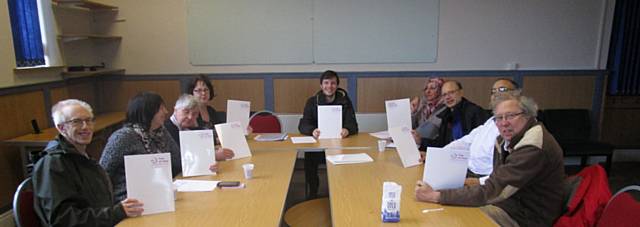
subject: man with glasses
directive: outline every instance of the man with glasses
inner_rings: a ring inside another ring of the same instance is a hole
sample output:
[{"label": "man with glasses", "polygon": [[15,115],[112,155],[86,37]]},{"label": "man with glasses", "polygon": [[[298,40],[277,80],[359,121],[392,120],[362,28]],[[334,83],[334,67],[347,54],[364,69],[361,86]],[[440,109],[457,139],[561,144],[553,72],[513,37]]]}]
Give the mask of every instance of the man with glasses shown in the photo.
[{"label": "man with glasses", "polygon": [[[483,184],[493,169],[493,152],[495,141],[499,134],[498,129],[492,117],[491,117],[482,125],[475,128],[468,134],[463,137],[452,142],[445,146],[445,148],[452,148],[461,147],[468,148],[470,152],[468,171],[466,184]],[[508,94],[508,95],[519,96],[521,92],[521,90],[516,82],[507,78],[498,78],[493,84],[490,97],[492,106],[498,96]]]},{"label": "man with glasses", "polygon": [[451,205],[480,206],[481,210],[501,226],[551,226],[556,218],[561,214],[562,206],[564,170],[562,150],[552,135],[536,119],[538,107],[533,100],[523,96],[501,95],[495,99],[494,120],[500,134],[495,143],[493,171],[484,185],[476,185],[455,189],[448,189],[435,191],[427,184],[419,181],[415,189],[417,200]]},{"label": "man with glasses", "polygon": [[481,107],[464,98],[464,94],[461,83],[452,79],[444,83],[441,89],[442,98],[447,108],[436,115],[441,121],[437,137],[433,140],[421,139],[421,150],[424,150],[427,146],[434,147],[441,147],[454,140],[461,138],[469,133],[473,129],[480,125],[489,118],[489,114]]},{"label": "man with glasses", "polygon": [[82,225],[113,226],[125,218],[139,216],[143,211],[143,203],[135,199],[129,198],[115,204],[111,183],[104,170],[93,160],[87,154],[86,147],[92,141],[94,122],[94,118],[91,107],[85,102],[73,99],[58,102],[51,110],[56,129],[61,133],[45,148],[43,156],[35,165],[32,180],[34,191],[34,207],[42,225],[50,226],[77,226]]}]

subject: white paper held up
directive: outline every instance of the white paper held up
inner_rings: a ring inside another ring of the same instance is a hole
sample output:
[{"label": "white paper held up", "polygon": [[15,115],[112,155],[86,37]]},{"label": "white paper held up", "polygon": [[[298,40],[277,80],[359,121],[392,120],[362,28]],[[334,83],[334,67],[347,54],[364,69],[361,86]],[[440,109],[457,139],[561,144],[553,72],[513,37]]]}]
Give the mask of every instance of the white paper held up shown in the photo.
[{"label": "white paper held up", "polygon": [[127,198],[134,198],[144,203],[144,210],[143,215],[175,211],[175,205],[172,181],[171,158],[169,153],[157,153],[159,154],[128,155],[124,157],[127,194]]},{"label": "white paper held up", "polygon": [[318,105],[318,129],[320,130],[320,134],[319,139],[332,139],[341,138],[342,120],[342,105]]},{"label": "white paper held up", "polygon": [[215,175],[215,173],[210,171],[208,166],[215,164],[215,158],[214,135],[212,130],[194,130],[192,131],[181,131],[179,132],[182,168],[182,175],[185,177],[207,175]]},{"label": "white paper held up", "polygon": [[248,144],[244,135],[242,126],[240,122],[229,122],[231,123],[215,124],[216,131],[219,137],[222,147],[232,149],[234,153],[234,157],[231,159],[236,159],[243,158],[251,156],[251,152],[249,148]]},{"label": "white paper held up", "polygon": [[250,110],[250,102],[248,101],[231,100],[227,100],[227,122],[233,122],[237,121],[242,124],[243,130],[244,135],[248,135],[247,128],[249,124]]},{"label": "white paper held up", "polygon": [[411,129],[406,127],[396,127],[388,130],[390,134],[393,139],[393,143],[396,145],[396,149],[404,167],[406,168],[420,164],[420,155],[415,142],[411,134]]},{"label": "white paper held up", "polygon": [[386,115],[387,119],[387,123],[388,129],[396,127],[404,127],[411,128],[412,126],[411,121],[411,117],[410,100],[407,98],[404,99],[390,100],[385,101]]},{"label": "white paper held up", "polygon": [[469,154],[469,150],[459,150],[453,149],[428,147],[427,152],[423,177],[423,182],[428,183],[434,190],[462,188],[463,186],[467,171]]}]

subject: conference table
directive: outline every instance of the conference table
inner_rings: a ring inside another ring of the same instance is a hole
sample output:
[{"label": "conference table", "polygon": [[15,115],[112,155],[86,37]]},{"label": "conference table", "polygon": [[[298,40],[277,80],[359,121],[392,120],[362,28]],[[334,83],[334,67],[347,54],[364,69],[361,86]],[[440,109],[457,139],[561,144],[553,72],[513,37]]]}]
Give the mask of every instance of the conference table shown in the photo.
[{"label": "conference table", "polygon": [[[365,133],[343,139],[321,139],[315,144],[293,144],[290,140],[274,142],[257,142],[249,135],[248,142],[252,153],[252,157],[224,161],[218,163],[220,169],[217,175],[193,177],[187,179],[233,181],[242,181],[247,187],[243,189],[216,189],[211,192],[178,192],[174,212],[155,214],[126,219],[117,226],[281,226],[283,221],[284,207],[298,151],[302,152],[311,148],[324,148],[327,155],[355,153],[366,153],[373,158],[374,162],[357,164],[339,165],[327,164],[327,171],[329,187],[332,222],[333,226],[372,226],[383,225],[406,226],[498,226],[477,208],[450,206],[415,201],[414,190],[416,181],[422,178],[423,165],[407,168],[403,168],[395,149],[387,149],[383,152],[377,152],[377,139]],[[380,215],[382,185],[384,181],[393,181],[403,186],[401,201],[401,219],[399,223],[382,223]],[[245,162],[255,164],[254,179],[244,180],[242,166]],[[441,208],[445,209],[437,212],[422,213],[422,209]]]}]

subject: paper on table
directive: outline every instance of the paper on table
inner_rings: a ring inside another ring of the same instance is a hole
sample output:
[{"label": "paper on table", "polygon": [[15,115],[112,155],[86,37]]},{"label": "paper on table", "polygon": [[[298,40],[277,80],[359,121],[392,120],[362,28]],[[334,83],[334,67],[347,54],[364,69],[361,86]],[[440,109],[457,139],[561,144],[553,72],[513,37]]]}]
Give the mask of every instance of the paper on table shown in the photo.
[{"label": "paper on table", "polygon": [[146,215],[150,214],[175,211],[175,206],[172,182],[171,160],[170,153],[159,153],[155,154],[135,155],[128,155],[124,157],[127,197],[137,199],[144,203],[144,211],[141,215]]},{"label": "paper on table", "polygon": [[303,136],[301,137],[291,137],[291,139],[292,143],[296,144],[305,143],[316,143],[317,141],[311,136]]},{"label": "paper on table", "polygon": [[415,142],[411,133],[411,129],[406,127],[397,127],[389,129],[389,132],[392,138],[394,143],[397,147],[396,149],[401,159],[402,163],[405,168],[413,166],[420,164],[420,155]]},{"label": "paper on table", "polygon": [[326,157],[327,161],[335,165],[344,164],[351,164],[362,163],[373,162],[373,160],[370,156],[365,153],[359,153],[357,154],[346,154],[330,155]]},{"label": "paper on table", "polygon": [[250,101],[227,100],[227,122],[233,122],[237,121],[242,123],[243,131],[244,135],[248,135],[247,128],[249,124],[250,110]]},{"label": "paper on table", "polygon": [[412,127],[411,120],[410,100],[408,98],[404,99],[390,100],[385,101],[386,112],[387,122],[388,129],[396,127],[405,127],[410,128]]},{"label": "paper on table", "polygon": [[216,188],[217,184],[221,181],[198,180],[187,180],[181,179],[179,180],[175,180],[173,184],[179,192],[197,192],[212,191]]},{"label": "paper on table", "polygon": [[429,184],[434,190],[459,188],[463,187],[467,171],[469,152],[468,150],[460,150],[428,147],[426,156],[425,165],[423,176],[423,181]]},{"label": "paper on table", "polygon": [[240,122],[229,122],[231,123],[215,124],[216,131],[219,137],[222,147],[232,149],[234,153],[234,157],[231,159],[237,159],[251,156],[251,152],[249,148],[248,144],[242,130],[242,126]]},{"label": "paper on table", "polygon": [[370,135],[379,139],[387,139],[391,138],[388,132],[389,131],[381,131],[377,132],[369,133]]},{"label": "paper on table", "polygon": [[254,137],[254,140],[257,141],[281,141],[286,140],[287,136],[288,136],[287,133],[261,133]]},{"label": "paper on table", "polygon": [[216,173],[209,170],[209,166],[215,164],[215,157],[214,136],[212,130],[195,130],[191,131],[179,131],[182,171],[182,175],[185,177],[205,175],[214,175]]},{"label": "paper on table", "polygon": [[386,144],[386,147],[389,148],[395,148],[398,147],[394,144],[396,143],[390,142]]},{"label": "paper on table", "polygon": [[342,120],[342,105],[318,105],[318,128],[320,131],[319,139],[326,139],[341,138]]}]

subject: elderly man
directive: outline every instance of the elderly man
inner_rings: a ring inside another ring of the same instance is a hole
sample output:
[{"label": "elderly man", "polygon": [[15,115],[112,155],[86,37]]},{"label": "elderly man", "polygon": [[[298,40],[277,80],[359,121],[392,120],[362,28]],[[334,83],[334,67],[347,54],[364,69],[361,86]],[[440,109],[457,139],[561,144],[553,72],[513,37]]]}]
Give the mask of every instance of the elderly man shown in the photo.
[{"label": "elderly man", "polygon": [[438,110],[435,116],[441,120],[437,136],[435,139],[424,138],[421,134],[413,134],[420,146],[420,150],[425,150],[427,146],[434,147],[441,147],[454,140],[461,138],[475,128],[483,123],[489,118],[489,114],[482,108],[464,98],[464,93],[461,84],[457,81],[453,80],[449,80],[442,85],[441,92],[443,101],[447,107],[443,110]]},{"label": "elderly man", "polygon": [[556,218],[561,214],[562,204],[562,189],[564,173],[562,150],[551,134],[546,130],[542,124],[536,121],[537,105],[529,98],[522,96],[517,97],[507,95],[496,97],[494,112],[494,121],[498,128],[500,135],[496,141],[494,153],[494,170],[484,185],[475,185],[457,189],[434,191],[429,185],[419,181],[415,190],[417,200],[444,204],[474,206],[482,206],[481,210],[502,226],[551,226]]},{"label": "elderly man", "polygon": [[60,133],[55,140],[51,141],[43,152],[43,156],[35,165],[32,179],[34,190],[34,206],[41,223],[47,226],[82,226],[86,225],[99,226],[113,226],[127,217],[139,216],[143,211],[143,203],[135,199],[129,198],[113,205],[114,194],[112,190],[111,183],[105,172],[94,160],[90,159],[86,151],[86,147],[92,140],[94,121],[92,109],[86,102],[69,98],[54,105],[51,112],[56,128]]},{"label": "elderly man", "polygon": [[[199,106],[198,99],[192,95],[186,94],[180,96],[176,103],[174,107],[174,111],[171,117],[164,122],[165,127],[171,136],[178,146],[180,145],[179,131],[188,130],[197,130],[202,129],[197,127],[197,118],[199,114]],[[216,161],[223,161],[227,159],[233,158],[234,154],[232,150],[228,149],[221,149],[216,150]]]},{"label": "elderly man", "polygon": [[[461,138],[452,142],[445,146],[445,148],[464,147],[468,147],[470,153],[468,171],[468,176],[470,177],[467,181],[468,184],[484,184],[484,182],[493,169],[493,152],[495,141],[499,134],[498,129],[492,117],[491,116],[484,124],[477,127],[468,134]],[[497,97],[501,95],[507,94],[515,96],[519,96],[521,92],[518,84],[513,80],[505,78],[500,78],[494,81],[491,91],[491,103],[494,103]]]}]

